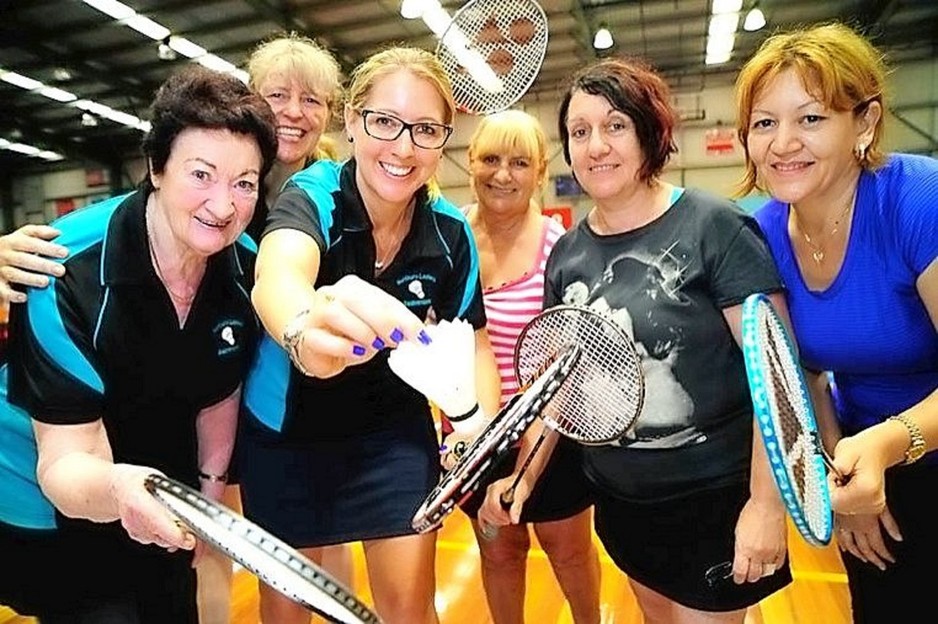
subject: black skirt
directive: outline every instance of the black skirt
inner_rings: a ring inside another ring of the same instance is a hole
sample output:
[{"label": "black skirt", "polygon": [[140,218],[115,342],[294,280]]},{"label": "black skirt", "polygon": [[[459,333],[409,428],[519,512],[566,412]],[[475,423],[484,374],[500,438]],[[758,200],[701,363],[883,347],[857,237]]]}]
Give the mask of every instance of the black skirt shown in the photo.
[{"label": "black skirt", "polygon": [[391,428],[357,434],[346,438],[285,443],[281,434],[268,428],[248,413],[241,440],[239,473],[244,516],[297,549],[356,541],[413,534],[411,522],[415,513],[439,479],[439,443],[431,420],[426,414],[417,414],[411,421],[398,422]]}]

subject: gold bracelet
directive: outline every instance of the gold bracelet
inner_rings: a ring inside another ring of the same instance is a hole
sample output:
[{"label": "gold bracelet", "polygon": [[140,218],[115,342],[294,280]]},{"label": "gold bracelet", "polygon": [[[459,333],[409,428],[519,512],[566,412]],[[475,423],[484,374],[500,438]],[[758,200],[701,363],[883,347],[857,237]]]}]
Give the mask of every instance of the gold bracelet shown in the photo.
[{"label": "gold bracelet", "polygon": [[899,422],[905,426],[910,438],[910,443],[904,454],[904,458],[903,465],[911,464],[920,459],[926,453],[926,442],[919,426],[911,418],[904,414],[899,414],[889,417],[889,420],[893,420]]},{"label": "gold bracelet", "polygon": [[220,475],[206,473],[200,470],[198,474],[199,478],[206,481],[212,482],[227,483],[228,479],[228,474],[226,472]]}]

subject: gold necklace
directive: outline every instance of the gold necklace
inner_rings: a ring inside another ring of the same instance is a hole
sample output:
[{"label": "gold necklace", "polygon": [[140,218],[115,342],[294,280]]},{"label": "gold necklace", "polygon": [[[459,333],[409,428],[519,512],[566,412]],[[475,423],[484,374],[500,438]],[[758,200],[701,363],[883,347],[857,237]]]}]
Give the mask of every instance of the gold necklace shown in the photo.
[{"label": "gold necklace", "polygon": [[[821,242],[817,243],[810,237],[800,224],[800,220],[797,216],[797,211],[795,211],[795,217],[796,225],[812,251],[811,255],[816,264],[819,265],[823,262],[825,255],[822,245],[830,241],[838,231],[840,225],[844,218],[854,205],[853,198],[838,215],[833,223],[833,227]],[[824,233],[822,228],[821,233]]]},{"label": "gold necklace", "polygon": [[171,298],[171,299],[180,304],[186,306],[191,305],[196,293],[195,291],[188,295],[180,295],[172,290],[162,270],[155,248],[149,220],[147,220],[146,227],[146,231],[149,247],[150,256],[152,260],[158,277]]},{"label": "gold necklace", "polygon": [[[393,234],[390,238],[396,238],[396,240],[387,250],[380,259],[377,254],[379,245],[376,236],[374,240],[376,257],[374,264],[374,269],[376,273],[383,271],[389,261],[396,252],[400,249],[403,239],[406,235],[406,231],[403,235],[398,237]],[[408,216],[412,214],[412,209],[415,204],[415,200],[412,200],[402,213],[397,223],[394,225],[394,229],[399,230],[403,224],[407,221]]]}]

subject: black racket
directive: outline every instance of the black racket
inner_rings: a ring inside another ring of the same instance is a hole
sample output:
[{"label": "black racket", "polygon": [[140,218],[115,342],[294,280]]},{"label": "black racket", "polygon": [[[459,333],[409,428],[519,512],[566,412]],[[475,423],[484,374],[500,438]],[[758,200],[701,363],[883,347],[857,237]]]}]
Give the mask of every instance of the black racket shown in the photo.
[{"label": "black racket", "polygon": [[[570,344],[576,344],[582,352],[574,369],[540,414],[546,426],[525,460],[511,486],[502,494],[501,503],[506,510],[514,501],[514,490],[551,430],[584,445],[601,445],[620,439],[632,425],[640,413],[644,402],[644,379],[641,360],[632,340],[613,320],[589,307],[561,305],[547,309],[532,319],[521,332],[515,350],[515,371],[519,380],[524,381],[552,354]],[[486,527],[490,535],[492,528]]]},{"label": "black racket", "polygon": [[555,353],[555,357],[545,362],[540,374],[532,376],[532,381],[512,397],[460,457],[452,469],[445,473],[440,482],[430,493],[413,517],[412,525],[415,530],[422,533],[435,529],[453,509],[473,493],[489,470],[520,438],[550,399],[556,393],[575,366],[581,350],[573,345]]},{"label": "black racket", "polygon": [[455,101],[461,111],[472,114],[487,114],[506,109],[522,97],[536,78],[544,59],[548,41],[547,18],[539,4],[533,0],[471,0],[457,12],[441,37],[436,52],[453,84]]},{"label": "black racket", "polygon": [[810,397],[800,366],[795,345],[769,299],[763,294],[753,294],[744,301],[742,315],[742,346],[757,425],[761,433],[776,483],[790,515],[801,535],[811,544],[822,546],[829,543],[833,529],[833,518],[825,466],[841,479],[820,441],[815,416]]},{"label": "black racket", "polygon": [[194,534],[221,551],[247,569],[265,583],[306,608],[333,622],[343,624],[380,624],[380,619],[348,589],[293,548],[225,506],[208,499],[191,487],[165,476],[153,474],[146,479],[146,488]]}]

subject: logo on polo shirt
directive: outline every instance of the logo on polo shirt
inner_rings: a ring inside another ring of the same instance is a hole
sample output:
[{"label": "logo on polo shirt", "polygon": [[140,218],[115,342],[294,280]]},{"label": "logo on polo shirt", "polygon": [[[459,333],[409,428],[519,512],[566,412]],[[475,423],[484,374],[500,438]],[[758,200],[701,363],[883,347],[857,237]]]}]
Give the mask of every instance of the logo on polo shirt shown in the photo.
[{"label": "logo on polo shirt", "polygon": [[403,303],[409,307],[418,307],[427,305],[433,290],[432,286],[436,284],[437,280],[435,276],[425,273],[403,275],[396,280],[396,285],[407,293],[402,296]]},{"label": "logo on polo shirt", "polygon": [[238,319],[227,319],[216,324],[212,332],[216,338],[217,356],[222,357],[237,352],[241,350],[241,341],[243,325],[242,321]]}]

